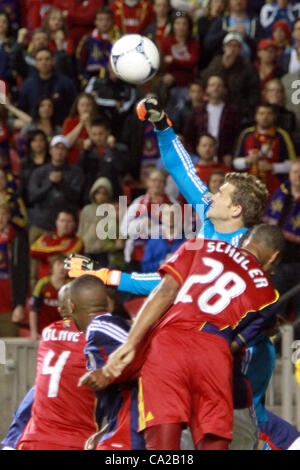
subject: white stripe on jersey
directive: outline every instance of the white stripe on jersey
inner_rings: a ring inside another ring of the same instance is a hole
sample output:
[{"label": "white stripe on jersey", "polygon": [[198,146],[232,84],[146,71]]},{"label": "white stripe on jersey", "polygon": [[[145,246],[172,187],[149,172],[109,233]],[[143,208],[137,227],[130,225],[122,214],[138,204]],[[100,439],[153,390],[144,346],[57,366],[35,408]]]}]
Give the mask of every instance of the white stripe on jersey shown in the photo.
[{"label": "white stripe on jersey", "polygon": [[[179,157],[186,169],[189,177],[202,194],[207,193],[208,189],[202,182],[197,175],[195,168],[191,160],[189,155],[184,148],[178,138],[177,138],[172,141],[172,142]],[[201,204],[201,201],[197,202],[199,204]]]},{"label": "white stripe on jersey", "polygon": [[158,275],[157,274],[155,275],[151,273],[152,274],[144,274],[132,273],[131,276],[132,279],[137,280],[152,281],[157,280],[161,280],[161,277]]},{"label": "white stripe on jersey", "polygon": [[103,333],[112,338],[118,341],[123,344],[126,341],[128,334],[126,331],[119,327],[113,324],[101,321],[95,322],[94,320],[91,325],[88,328],[86,337],[88,341],[88,338],[90,331]]}]

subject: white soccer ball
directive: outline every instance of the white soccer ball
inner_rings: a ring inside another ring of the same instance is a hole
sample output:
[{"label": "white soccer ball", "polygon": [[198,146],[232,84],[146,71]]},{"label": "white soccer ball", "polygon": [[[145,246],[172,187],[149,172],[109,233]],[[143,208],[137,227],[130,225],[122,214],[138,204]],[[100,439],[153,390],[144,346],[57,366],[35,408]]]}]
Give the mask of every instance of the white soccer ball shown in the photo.
[{"label": "white soccer ball", "polygon": [[154,76],[158,69],[160,60],[158,49],[154,43],[149,39],[147,37],[136,34],[130,34],[122,37],[113,45],[110,58],[113,70],[118,77],[123,80],[132,84],[140,84],[145,82]]}]

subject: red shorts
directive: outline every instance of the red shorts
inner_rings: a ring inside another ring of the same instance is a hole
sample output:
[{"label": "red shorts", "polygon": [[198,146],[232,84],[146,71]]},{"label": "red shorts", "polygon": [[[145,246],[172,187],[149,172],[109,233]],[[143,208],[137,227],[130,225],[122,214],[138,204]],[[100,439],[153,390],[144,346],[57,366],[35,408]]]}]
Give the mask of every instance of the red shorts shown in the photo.
[{"label": "red shorts", "polygon": [[193,329],[184,329],[170,325],[166,325],[155,333],[139,380],[139,418],[140,430],[157,425],[169,423],[189,423],[195,445],[207,434],[211,434],[232,440],[233,412],[233,370],[232,357],[229,346],[226,340],[216,335]]},{"label": "red shorts", "polygon": [[29,441],[21,441],[19,445],[18,446],[18,450],[83,450],[83,448],[79,448],[66,446],[63,446],[63,443],[57,445],[45,442]]}]

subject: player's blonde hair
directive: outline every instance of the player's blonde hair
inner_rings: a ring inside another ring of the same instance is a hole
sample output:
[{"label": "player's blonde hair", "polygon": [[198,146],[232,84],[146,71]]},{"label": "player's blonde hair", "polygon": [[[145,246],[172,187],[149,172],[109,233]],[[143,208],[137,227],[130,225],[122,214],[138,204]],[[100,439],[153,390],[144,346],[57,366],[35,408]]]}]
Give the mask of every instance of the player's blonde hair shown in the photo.
[{"label": "player's blonde hair", "polygon": [[266,207],[269,194],[265,184],[260,180],[254,176],[247,173],[240,173],[232,172],[225,175],[225,183],[230,183],[236,188],[232,194],[232,204],[236,206],[239,205],[242,207],[242,217],[245,227],[250,227],[260,222]]}]

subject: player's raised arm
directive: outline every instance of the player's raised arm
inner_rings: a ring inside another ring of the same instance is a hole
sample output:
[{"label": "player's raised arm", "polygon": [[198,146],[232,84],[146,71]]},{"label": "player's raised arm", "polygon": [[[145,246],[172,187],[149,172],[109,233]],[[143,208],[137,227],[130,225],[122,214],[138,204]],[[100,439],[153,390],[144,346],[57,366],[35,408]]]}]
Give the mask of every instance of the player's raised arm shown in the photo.
[{"label": "player's raised arm", "polygon": [[210,203],[209,192],[207,187],[197,175],[196,170],[188,153],[173,130],[171,123],[164,112],[160,107],[156,98],[146,98],[138,103],[137,108],[138,117],[142,120],[149,119],[155,126],[157,136],[161,155],[164,165],[175,181],[181,193],[185,198],[189,204],[191,204],[198,214],[202,217],[203,213],[200,206],[204,204],[206,206]]},{"label": "player's raised arm", "polygon": [[134,323],[130,331],[126,342],[113,353],[109,357],[107,364],[103,369],[104,374],[109,377],[118,377],[126,366],[132,362],[135,354],[135,348],[143,339],[148,331],[154,324],[167,310],[172,304],[176,297],[178,291],[180,287],[177,281],[167,273],[160,283],[150,295],[138,314]]}]

